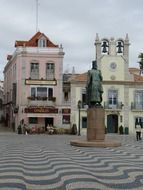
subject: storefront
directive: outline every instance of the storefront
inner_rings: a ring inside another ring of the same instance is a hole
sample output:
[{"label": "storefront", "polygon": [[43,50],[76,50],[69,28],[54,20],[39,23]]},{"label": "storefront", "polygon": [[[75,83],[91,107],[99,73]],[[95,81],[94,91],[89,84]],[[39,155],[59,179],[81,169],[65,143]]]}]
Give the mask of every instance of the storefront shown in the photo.
[{"label": "storefront", "polygon": [[53,107],[28,107],[24,110],[26,118],[25,117],[24,121],[30,128],[33,127],[43,127],[46,131],[47,126],[52,126],[61,127],[66,126],[68,127],[70,123],[70,109],[65,108],[61,109]]}]

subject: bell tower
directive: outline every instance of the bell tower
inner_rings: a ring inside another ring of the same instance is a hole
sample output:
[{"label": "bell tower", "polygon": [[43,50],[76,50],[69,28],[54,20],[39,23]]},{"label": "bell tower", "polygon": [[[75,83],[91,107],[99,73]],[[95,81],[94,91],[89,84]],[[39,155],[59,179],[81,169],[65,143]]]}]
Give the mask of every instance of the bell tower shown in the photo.
[{"label": "bell tower", "polygon": [[125,39],[121,38],[115,39],[112,37],[109,39],[110,38],[105,38],[99,39],[99,37],[97,33],[96,36],[95,42],[96,52],[96,58],[98,67],[102,72],[103,76],[105,80],[129,80],[130,76],[128,69],[129,67],[129,45],[130,45],[129,41],[128,34],[126,34]]}]

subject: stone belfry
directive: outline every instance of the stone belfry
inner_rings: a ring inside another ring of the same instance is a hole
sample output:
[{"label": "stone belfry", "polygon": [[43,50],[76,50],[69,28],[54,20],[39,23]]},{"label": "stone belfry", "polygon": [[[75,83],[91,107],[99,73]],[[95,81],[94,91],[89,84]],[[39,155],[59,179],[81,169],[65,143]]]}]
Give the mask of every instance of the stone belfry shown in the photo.
[{"label": "stone belfry", "polygon": [[[99,39],[99,37],[97,33],[96,36],[95,42],[96,52],[96,56],[97,64],[99,69],[103,69],[101,67],[101,63],[104,56],[104,63],[106,59],[106,58],[111,60],[112,63],[113,59],[115,62],[118,62],[120,56],[123,61],[124,59],[124,75],[126,80],[128,79],[129,75],[128,76],[129,60],[129,45],[130,45],[129,41],[128,34],[126,34],[125,39],[121,38],[115,39],[112,37],[109,39],[110,38],[105,38]],[[104,64],[106,64],[105,62]]]}]

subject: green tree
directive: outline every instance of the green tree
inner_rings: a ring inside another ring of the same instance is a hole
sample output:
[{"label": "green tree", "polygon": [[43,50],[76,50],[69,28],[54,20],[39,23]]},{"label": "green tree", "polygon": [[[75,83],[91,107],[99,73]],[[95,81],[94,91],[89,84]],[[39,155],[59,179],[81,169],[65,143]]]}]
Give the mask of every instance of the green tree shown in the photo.
[{"label": "green tree", "polygon": [[140,72],[140,76],[143,71],[143,53],[140,53],[138,57],[140,59],[139,62]]}]

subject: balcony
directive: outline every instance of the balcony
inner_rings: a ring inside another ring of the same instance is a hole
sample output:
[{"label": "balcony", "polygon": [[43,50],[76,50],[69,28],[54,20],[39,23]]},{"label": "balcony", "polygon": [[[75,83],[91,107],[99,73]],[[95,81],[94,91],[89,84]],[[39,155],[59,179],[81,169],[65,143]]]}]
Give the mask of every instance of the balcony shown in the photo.
[{"label": "balcony", "polygon": [[28,96],[27,99],[30,100],[36,100],[36,97],[34,96]]},{"label": "balcony", "polygon": [[47,100],[55,102],[56,101],[56,97],[48,97],[44,96],[46,97],[40,96],[35,97],[37,96],[30,96],[26,98],[29,100],[41,100],[46,101]]},{"label": "balcony", "polygon": [[33,96],[29,96],[28,98],[27,96],[28,101],[28,105],[33,106],[54,106],[56,101],[56,97],[46,97],[36,96],[38,97]]},{"label": "balcony", "polygon": [[109,104],[109,102],[104,102],[104,109],[115,110],[121,110],[123,106],[124,106],[122,102],[118,102],[115,104]]},{"label": "balcony", "polygon": [[134,111],[143,111],[143,102],[138,103],[134,102],[131,102],[131,110]]}]

